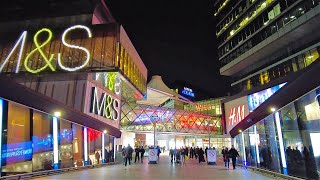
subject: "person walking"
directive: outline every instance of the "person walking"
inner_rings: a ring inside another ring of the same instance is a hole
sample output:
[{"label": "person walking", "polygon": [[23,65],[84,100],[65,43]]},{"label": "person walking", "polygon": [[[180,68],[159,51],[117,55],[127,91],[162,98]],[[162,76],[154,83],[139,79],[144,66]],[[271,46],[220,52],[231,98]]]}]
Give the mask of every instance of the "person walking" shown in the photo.
[{"label": "person walking", "polygon": [[190,158],[193,159],[194,153],[194,148],[191,147],[190,150]]},{"label": "person walking", "polygon": [[195,150],[195,159],[199,158],[198,157],[199,147],[197,145],[197,148]]},{"label": "person walking", "polygon": [[184,164],[185,162],[185,150],[182,146],[181,148],[181,164]]},{"label": "person walking", "polygon": [[204,162],[205,162],[204,159],[204,153],[205,153],[201,147],[198,152],[198,155],[199,163]]},{"label": "person walking", "polygon": [[128,146],[126,149],[126,156],[125,165],[126,167],[129,160],[129,165],[131,165],[131,161],[133,152],[133,149],[130,145],[129,143]]},{"label": "person walking", "polygon": [[174,151],[171,146],[169,153],[170,158],[171,156],[171,163],[175,162],[174,161],[174,156],[175,156]]},{"label": "person walking", "polygon": [[138,158],[138,163],[140,161],[140,157],[139,154],[140,150],[138,146],[135,148],[135,162],[136,164]]},{"label": "person walking", "polygon": [[185,147],[184,151],[185,151],[184,155],[185,153],[185,160],[188,160],[189,156],[187,155],[189,155],[189,151],[188,147]]},{"label": "person walking", "polygon": [[100,155],[98,151],[96,151],[95,156],[96,160],[96,164],[100,164]]},{"label": "person walking", "polygon": [[160,147],[158,145],[156,149],[157,149],[158,162],[159,161],[159,157],[161,153]]},{"label": "person walking", "polygon": [[228,152],[228,153],[232,160],[233,169],[236,169],[235,164],[236,166],[236,159],[239,155],[238,151],[234,148],[234,145],[232,145],[232,147]]},{"label": "person walking", "polygon": [[125,165],[126,155],[126,148],[125,145],[122,149],[123,165]]},{"label": "person walking", "polygon": [[226,148],[222,150],[223,158],[225,166],[226,167],[230,168],[229,167],[230,160],[229,153],[227,146]]},{"label": "person walking", "polygon": [[143,146],[142,145],[140,149],[141,163],[143,163],[143,161],[145,150]]}]

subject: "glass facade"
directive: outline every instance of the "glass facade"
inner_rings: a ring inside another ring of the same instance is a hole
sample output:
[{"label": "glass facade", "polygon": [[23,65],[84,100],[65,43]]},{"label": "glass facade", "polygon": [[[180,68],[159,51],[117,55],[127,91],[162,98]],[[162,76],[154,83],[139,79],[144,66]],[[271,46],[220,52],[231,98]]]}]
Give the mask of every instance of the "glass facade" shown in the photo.
[{"label": "glass facade", "polygon": [[[243,77],[237,78],[242,80],[240,80],[233,84],[233,88],[235,92],[242,90],[250,90],[252,89],[274,81],[275,80],[282,77],[288,76],[296,72],[304,69],[319,59],[319,52],[320,48],[319,47],[315,48],[310,49],[312,50],[307,50],[303,51],[300,53],[292,54],[294,53],[288,54],[287,51],[280,57],[275,61],[280,62],[282,62],[274,66],[269,66],[265,68],[258,72],[249,75],[249,74],[243,75],[249,77],[249,78],[240,79]],[[291,57],[286,59],[282,63],[283,57]]]},{"label": "glass facade", "polygon": [[[30,172],[60,168],[83,166],[85,165],[84,160],[85,153],[84,146],[84,127],[80,125],[61,119],[58,120],[57,133],[55,133],[54,132],[53,116],[13,102],[0,99],[0,118],[2,127],[1,158],[1,170],[2,175],[13,175],[13,174]],[[102,133],[93,129],[88,128],[88,152],[89,162],[96,164],[104,162],[110,162],[114,160],[113,156],[114,141],[114,137]],[[58,167],[54,167],[55,151],[54,145],[55,137],[58,140],[57,154],[58,158]],[[102,151],[104,151],[103,155],[105,155],[103,158]],[[102,142],[102,135],[104,140]],[[57,134],[57,137],[53,135]]]},{"label": "glass facade", "polygon": [[139,70],[137,66],[134,62],[132,58],[124,47],[119,43],[118,42],[116,53],[117,54],[116,61],[116,67],[118,67],[121,71],[130,81],[133,84],[143,93],[145,94],[147,90],[146,83],[147,85],[147,79],[145,79],[143,75]]},{"label": "glass facade", "polygon": [[121,118],[120,125],[123,130],[130,131],[153,131],[155,127],[157,132],[168,132],[191,133],[207,134],[210,132],[211,134],[222,135],[221,116],[215,116],[198,112],[193,111],[181,110],[171,108],[151,106],[138,104],[134,103],[124,102],[121,108]]},{"label": "glass facade", "polygon": [[221,105],[222,103],[220,102],[224,99],[222,98],[218,99],[212,99],[201,101],[194,102],[196,103],[196,106],[188,104],[186,105],[184,105],[184,110],[195,111],[211,115],[216,116],[221,116],[222,114]]},{"label": "glass facade", "polygon": [[255,46],[277,32],[284,27],[288,25],[293,21],[297,20],[301,16],[320,4],[320,0],[308,0],[296,2],[292,0],[279,1],[271,0],[262,0],[257,3],[253,3],[255,8],[251,8],[240,15],[238,15],[242,18],[237,18],[233,24],[223,33],[218,37],[220,46],[219,47],[219,58],[224,66],[225,65],[251,49],[251,48]]},{"label": "glass facade", "polygon": [[303,96],[260,121],[253,126],[237,135],[233,140],[240,155],[238,163],[250,166],[267,169],[272,171],[309,179],[318,179],[320,170],[320,145],[319,141],[320,135],[320,87],[319,87]]}]

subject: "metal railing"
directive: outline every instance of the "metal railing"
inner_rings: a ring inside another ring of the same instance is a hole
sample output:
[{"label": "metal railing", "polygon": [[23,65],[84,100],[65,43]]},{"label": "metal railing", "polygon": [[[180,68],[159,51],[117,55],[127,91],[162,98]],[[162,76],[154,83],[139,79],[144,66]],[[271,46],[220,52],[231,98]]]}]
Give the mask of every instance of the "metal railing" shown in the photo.
[{"label": "metal railing", "polygon": [[246,169],[252,170],[254,172],[258,172],[262,174],[267,174],[272,176],[276,178],[276,177],[284,179],[293,180],[304,180],[304,179],[293,176],[291,176],[279,173],[265,169],[248,166],[246,166],[239,164],[237,164],[237,165]]},{"label": "metal railing", "polygon": [[91,165],[76,167],[65,168],[53,170],[40,171],[36,172],[24,173],[22,174],[12,175],[0,177],[0,180],[4,179],[9,180],[28,179],[32,178],[48,176],[53,175],[61,174],[63,173],[77,171],[87,169],[97,168],[104,167],[104,166],[116,164],[118,162],[109,162],[111,163],[107,163]]}]

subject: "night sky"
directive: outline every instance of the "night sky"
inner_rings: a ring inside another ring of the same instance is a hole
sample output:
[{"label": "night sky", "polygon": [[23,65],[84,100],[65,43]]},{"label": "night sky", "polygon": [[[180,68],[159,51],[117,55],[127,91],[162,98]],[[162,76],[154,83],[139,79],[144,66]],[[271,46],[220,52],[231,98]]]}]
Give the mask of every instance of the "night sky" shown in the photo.
[{"label": "night sky", "polygon": [[165,83],[170,86],[175,80],[182,80],[205,91],[212,97],[225,96],[229,90],[229,84],[225,79],[219,75],[219,65],[217,53],[217,47],[215,33],[215,19],[213,15],[213,0],[199,0],[195,1],[175,0],[161,0],[157,1],[149,0],[106,0],[107,4],[116,20],[122,24],[126,30],[131,40],[145,64],[148,70],[148,80],[153,75],[161,75]]}]

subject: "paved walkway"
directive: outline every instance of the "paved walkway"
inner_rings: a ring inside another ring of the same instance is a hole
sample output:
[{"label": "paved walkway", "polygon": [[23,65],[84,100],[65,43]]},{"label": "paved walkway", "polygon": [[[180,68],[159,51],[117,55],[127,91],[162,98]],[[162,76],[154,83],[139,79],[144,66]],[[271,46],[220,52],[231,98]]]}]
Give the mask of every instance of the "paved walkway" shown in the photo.
[{"label": "paved walkway", "polygon": [[271,178],[242,169],[238,169],[234,170],[230,169],[226,169],[225,167],[220,165],[211,166],[204,164],[206,163],[200,164],[195,161],[197,160],[189,160],[183,165],[172,164],[170,163],[168,155],[160,156],[160,162],[157,164],[148,164],[147,158],[143,164],[139,163],[136,164],[134,163],[129,166],[125,167],[121,164],[117,165],[113,165],[100,168],[93,169],[74,172],[58,175],[39,178],[39,180],[50,179],[65,179],[88,180],[118,180],[135,179],[139,180],[170,179],[181,179],[185,180],[190,179],[196,179],[194,180],[205,179],[238,180],[246,179],[261,180],[271,180]]}]

